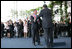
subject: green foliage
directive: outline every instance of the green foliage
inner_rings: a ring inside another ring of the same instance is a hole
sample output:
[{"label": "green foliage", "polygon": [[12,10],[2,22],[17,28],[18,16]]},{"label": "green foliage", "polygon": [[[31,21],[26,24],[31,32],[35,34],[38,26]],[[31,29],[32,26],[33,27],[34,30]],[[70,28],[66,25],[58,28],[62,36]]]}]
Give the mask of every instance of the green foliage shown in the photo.
[{"label": "green foliage", "polygon": [[65,17],[67,17],[68,16],[67,11],[68,5],[67,7],[67,2],[66,0],[64,5],[65,7]]},{"label": "green foliage", "polygon": [[19,14],[20,16],[24,16],[25,14],[25,13],[22,9]]},{"label": "green foliage", "polygon": [[60,12],[61,18],[63,13],[62,6],[62,2],[60,2]]},{"label": "green foliage", "polygon": [[18,17],[18,11],[16,10],[11,9],[12,18],[13,17],[15,16]]},{"label": "green foliage", "polygon": [[[52,16],[54,16],[54,14],[53,14],[53,9],[55,5],[60,5],[60,9],[59,10],[60,10],[60,15],[61,15],[61,17],[63,17],[62,15],[63,15],[63,10],[62,10],[62,3],[64,3],[64,7],[65,7],[64,12],[65,12],[65,17],[67,17],[69,15],[67,14],[67,8],[69,7],[67,6],[67,1],[50,1],[51,3],[49,5],[47,5],[49,8],[51,8],[52,11]],[[19,15],[24,16],[24,15],[27,15],[28,16],[28,15],[31,15],[31,12],[33,12],[34,9],[26,10],[26,11],[19,11],[20,12]],[[15,10],[11,9],[12,16],[15,16],[15,15],[18,16],[18,11],[15,11]],[[42,7],[37,7],[37,8],[35,8],[38,11],[43,8]],[[63,19],[61,18],[63,22]],[[67,19],[67,18],[66,19]]]}]

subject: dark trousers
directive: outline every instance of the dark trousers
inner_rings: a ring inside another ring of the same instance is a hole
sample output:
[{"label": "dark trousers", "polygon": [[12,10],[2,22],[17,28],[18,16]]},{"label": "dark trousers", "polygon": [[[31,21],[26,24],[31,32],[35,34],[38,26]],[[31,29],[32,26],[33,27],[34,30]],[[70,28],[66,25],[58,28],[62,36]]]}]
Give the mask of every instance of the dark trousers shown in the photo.
[{"label": "dark trousers", "polygon": [[21,37],[21,34],[23,33],[19,32],[18,33],[18,37]]},{"label": "dark trousers", "polygon": [[29,29],[28,32],[28,36],[31,37],[31,29]]},{"label": "dark trousers", "polygon": [[1,37],[4,37],[4,31],[1,31]]},{"label": "dark trousers", "polygon": [[68,37],[71,37],[71,24],[69,23],[67,28],[68,32]]},{"label": "dark trousers", "polygon": [[11,39],[13,37],[13,33],[15,32],[11,31],[10,36],[11,34]]},{"label": "dark trousers", "polygon": [[58,29],[56,28],[54,28],[54,38],[58,38]]},{"label": "dark trousers", "polygon": [[18,37],[22,37],[23,30],[18,30]]},{"label": "dark trousers", "polygon": [[36,29],[31,29],[32,35],[33,42],[35,45],[35,42],[39,42],[37,43],[40,44],[40,40],[39,33]]},{"label": "dark trousers", "polygon": [[53,45],[53,29],[51,28],[46,28],[48,29],[44,29],[44,35],[46,46],[48,47]]}]

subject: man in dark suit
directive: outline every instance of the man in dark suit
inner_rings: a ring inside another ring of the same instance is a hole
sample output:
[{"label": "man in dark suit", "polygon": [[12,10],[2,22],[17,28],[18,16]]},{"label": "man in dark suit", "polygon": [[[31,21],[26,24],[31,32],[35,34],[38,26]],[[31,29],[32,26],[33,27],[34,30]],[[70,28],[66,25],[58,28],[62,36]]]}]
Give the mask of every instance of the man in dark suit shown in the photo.
[{"label": "man in dark suit", "polygon": [[31,20],[31,29],[33,41],[34,46],[36,41],[38,42],[38,45],[40,45],[40,39],[38,29],[38,25],[37,21],[35,22],[37,15],[37,11],[38,10],[34,9],[33,14],[30,18]]},{"label": "man in dark suit", "polygon": [[53,28],[52,17],[52,13],[50,9],[48,9],[46,4],[44,4],[43,7],[42,11],[41,9],[39,16],[36,18],[36,22],[38,18],[41,17],[42,17],[42,25],[44,32],[44,34],[46,45],[47,48],[52,46],[53,42],[53,30],[52,26]]}]

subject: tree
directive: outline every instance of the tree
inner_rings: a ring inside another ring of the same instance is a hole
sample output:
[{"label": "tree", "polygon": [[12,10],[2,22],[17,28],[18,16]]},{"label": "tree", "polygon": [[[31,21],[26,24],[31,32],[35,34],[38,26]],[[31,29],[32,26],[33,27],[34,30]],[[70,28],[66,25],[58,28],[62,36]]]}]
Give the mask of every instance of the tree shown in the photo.
[{"label": "tree", "polygon": [[64,1],[64,5],[65,9],[64,8],[65,14],[65,16],[66,20],[65,18],[66,24],[68,20],[67,17],[68,15],[67,10],[68,6],[67,5],[67,1]]},{"label": "tree", "polygon": [[14,17],[18,18],[18,11],[16,10],[11,9],[11,15],[12,13],[11,17],[16,18]]},{"label": "tree", "polygon": [[67,11],[68,6],[67,5],[67,1],[64,2],[65,10],[65,17],[67,17],[68,16]]},{"label": "tree", "polygon": [[[63,13],[62,6],[63,1],[60,1],[60,13],[61,17],[62,17],[63,17]],[[61,22],[63,19],[61,18]]]},{"label": "tree", "polygon": [[53,10],[54,4],[52,0],[48,7],[51,8],[52,14],[53,17],[54,15],[53,14]]},{"label": "tree", "polygon": [[19,15],[23,17],[25,14],[25,13],[22,9],[19,14]]}]

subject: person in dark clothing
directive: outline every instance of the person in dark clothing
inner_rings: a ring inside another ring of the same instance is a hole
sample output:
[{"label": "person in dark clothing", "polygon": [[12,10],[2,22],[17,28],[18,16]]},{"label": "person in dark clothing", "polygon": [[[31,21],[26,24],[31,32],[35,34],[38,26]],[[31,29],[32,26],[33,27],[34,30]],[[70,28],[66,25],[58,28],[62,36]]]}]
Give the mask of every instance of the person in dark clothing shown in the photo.
[{"label": "person in dark clothing", "polygon": [[9,27],[10,24],[8,20],[6,23],[6,24],[5,28],[7,37],[10,38],[10,25]]},{"label": "person in dark clothing", "polygon": [[38,23],[38,28],[39,34],[41,37],[43,32],[41,31],[43,31],[42,28],[42,21],[39,17],[38,20],[39,20]]},{"label": "person in dark clothing", "polygon": [[23,29],[23,23],[21,19],[19,19],[19,24],[18,25],[19,31],[18,29],[19,35],[18,33],[19,37],[22,37]]},{"label": "person in dark clothing", "polygon": [[31,37],[31,27],[30,20],[28,20],[27,24],[28,30],[27,28],[28,32],[28,36]]},{"label": "person in dark clothing", "polygon": [[12,21],[13,20],[9,20],[9,24],[10,23],[9,25],[10,35],[11,33],[10,37],[13,38],[14,34],[14,30],[13,32],[14,28],[14,25]]},{"label": "person in dark clothing", "polygon": [[68,32],[68,37],[71,37],[71,13],[69,13],[68,16],[68,21],[69,19],[68,24],[68,30],[67,28]]},{"label": "person in dark clothing", "polygon": [[59,24],[55,23],[54,26],[54,38],[57,38],[58,36],[58,26],[57,25]]},{"label": "person in dark clothing", "polygon": [[42,17],[42,25],[44,32],[44,34],[46,45],[47,48],[53,46],[53,28],[52,17],[52,13],[50,9],[48,9],[46,4],[44,4],[43,7],[42,11],[41,9],[39,16],[36,18],[36,22],[38,18],[41,17]]},{"label": "person in dark clothing", "polygon": [[32,14],[30,18],[31,18],[31,31],[33,40],[33,44],[36,45],[35,43],[37,40],[39,46],[40,44],[40,39],[38,29],[38,25],[37,20],[35,23],[35,20],[37,16],[37,10],[35,8],[33,12],[34,12],[33,16]]},{"label": "person in dark clothing", "polygon": [[1,37],[4,37],[4,25],[2,21],[1,24]]}]

